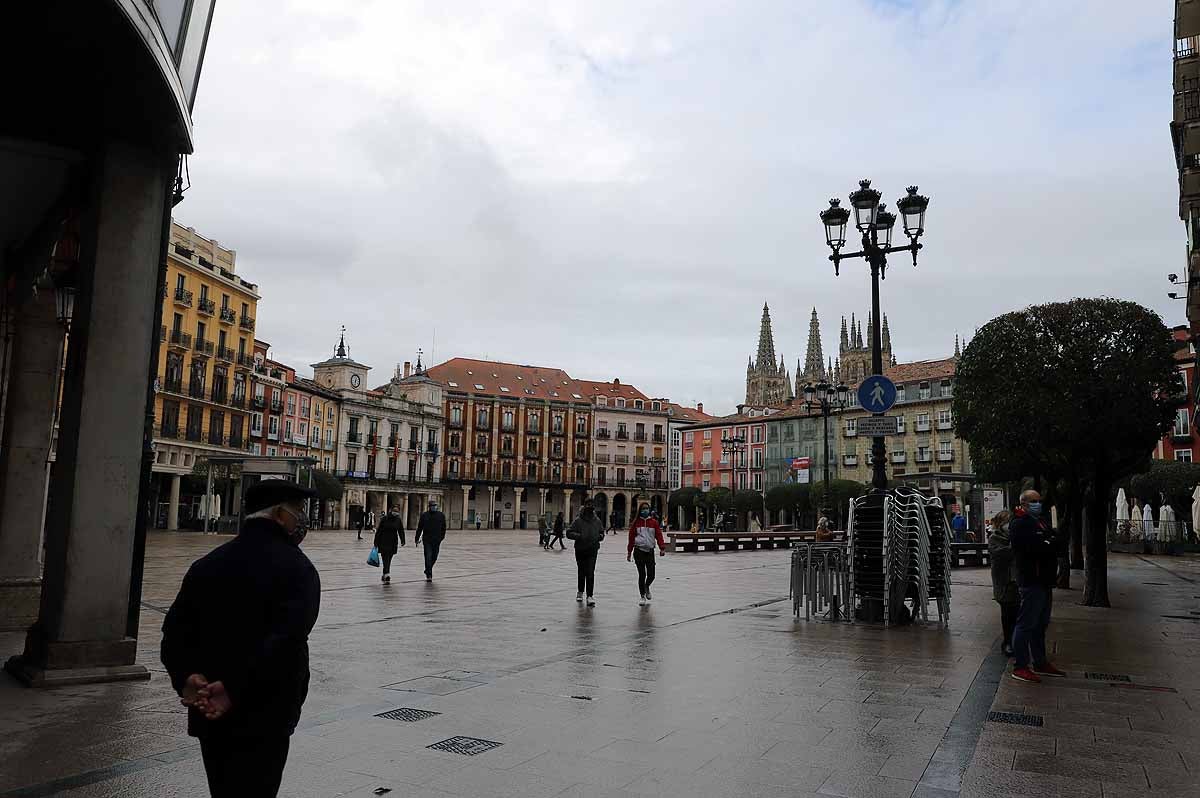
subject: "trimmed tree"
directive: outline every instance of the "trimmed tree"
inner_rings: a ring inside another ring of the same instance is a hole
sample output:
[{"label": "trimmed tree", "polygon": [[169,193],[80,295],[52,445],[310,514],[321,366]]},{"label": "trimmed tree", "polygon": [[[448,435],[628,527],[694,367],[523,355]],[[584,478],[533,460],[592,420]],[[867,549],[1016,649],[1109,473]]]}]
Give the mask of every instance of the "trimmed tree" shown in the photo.
[{"label": "trimmed tree", "polygon": [[678,517],[678,511],[681,507],[684,512],[684,518],[685,528],[695,521],[697,504],[703,496],[703,492],[697,487],[685,487],[672,492],[668,499],[668,507],[671,523]]},{"label": "trimmed tree", "polygon": [[1069,493],[1088,504],[1084,605],[1110,606],[1107,585],[1107,524],[1114,484],[1141,464],[1173,420],[1176,379],[1171,335],[1157,314],[1135,303],[1101,297],[1040,305],[998,317],[980,329],[962,355],[957,367],[954,409],[957,433],[968,442],[980,477],[991,480],[1014,480],[1029,475],[1056,483],[1066,478],[1079,487]]}]

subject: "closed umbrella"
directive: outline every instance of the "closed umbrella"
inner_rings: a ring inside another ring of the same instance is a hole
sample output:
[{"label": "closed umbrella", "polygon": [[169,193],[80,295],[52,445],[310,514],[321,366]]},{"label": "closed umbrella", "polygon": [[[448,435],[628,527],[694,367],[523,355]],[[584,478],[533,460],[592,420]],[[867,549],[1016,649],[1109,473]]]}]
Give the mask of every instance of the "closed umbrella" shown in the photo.
[{"label": "closed umbrella", "polygon": [[1192,532],[1194,536],[1200,527],[1200,484],[1195,489],[1192,495],[1193,500],[1192,509]]},{"label": "closed umbrella", "polygon": [[1133,506],[1131,516],[1131,537],[1138,538],[1142,537],[1143,528],[1142,523],[1143,521],[1141,508],[1135,503]]},{"label": "closed umbrella", "polygon": [[1153,507],[1147,502],[1143,510],[1143,529],[1144,537],[1152,540],[1155,536],[1155,528]]},{"label": "closed umbrella", "polygon": [[[1116,502],[1116,513],[1115,517],[1117,521],[1128,521],[1130,517],[1129,503],[1124,488],[1120,488],[1118,492]],[[1200,492],[1200,485],[1196,488]]]},{"label": "closed umbrella", "polygon": [[1172,506],[1168,504],[1164,504],[1160,513],[1160,522],[1159,527],[1162,538],[1167,541],[1174,539],[1175,535],[1176,517]]}]

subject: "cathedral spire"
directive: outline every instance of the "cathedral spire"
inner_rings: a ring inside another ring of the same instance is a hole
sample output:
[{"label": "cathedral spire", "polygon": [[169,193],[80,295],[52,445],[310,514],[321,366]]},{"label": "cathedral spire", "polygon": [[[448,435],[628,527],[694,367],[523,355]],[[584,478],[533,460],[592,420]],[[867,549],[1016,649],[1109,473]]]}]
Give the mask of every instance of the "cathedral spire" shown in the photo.
[{"label": "cathedral spire", "polygon": [[840,345],[840,351],[843,351],[849,347],[849,339],[846,319],[843,314],[841,318]]},{"label": "cathedral spire", "polygon": [[960,339],[958,334],[956,332],[955,339],[955,343],[954,356],[957,360],[957,358],[961,357]]},{"label": "cathedral spire", "polygon": [[756,368],[764,369],[775,365],[775,354],[771,322],[768,305],[764,303],[761,321],[756,363]]},{"label": "cathedral spire", "polygon": [[885,313],[883,316],[882,335],[882,345],[884,350],[891,351],[891,343],[890,332],[888,322],[888,318]]},{"label": "cathedral spire", "polygon": [[804,378],[816,380],[822,377],[824,361],[821,342],[818,314],[814,306],[811,314],[808,343],[804,366]]},{"label": "cathedral spire", "polygon": [[866,340],[866,346],[873,346],[874,334],[874,320],[871,312],[869,312],[868,317]]}]

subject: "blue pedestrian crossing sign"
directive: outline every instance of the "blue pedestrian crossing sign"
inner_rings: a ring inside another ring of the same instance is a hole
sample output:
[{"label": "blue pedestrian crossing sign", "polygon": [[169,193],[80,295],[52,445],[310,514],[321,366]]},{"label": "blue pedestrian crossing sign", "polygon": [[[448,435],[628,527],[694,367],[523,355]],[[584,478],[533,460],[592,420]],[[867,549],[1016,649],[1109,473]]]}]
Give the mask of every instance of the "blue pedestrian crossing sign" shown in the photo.
[{"label": "blue pedestrian crossing sign", "polygon": [[881,375],[873,375],[868,377],[860,384],[857,394],[860,406],[865,410],[872,413],[886,413],[895,403],[897,396],[896,385],[888,378]]}]

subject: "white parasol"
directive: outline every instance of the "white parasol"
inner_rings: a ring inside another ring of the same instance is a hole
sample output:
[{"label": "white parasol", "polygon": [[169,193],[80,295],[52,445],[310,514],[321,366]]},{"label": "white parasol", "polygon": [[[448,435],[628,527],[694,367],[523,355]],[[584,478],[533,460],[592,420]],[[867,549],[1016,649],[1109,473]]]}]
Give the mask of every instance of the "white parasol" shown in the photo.
[{"label": "white parasol", "polygon": [[1143,530],[1142,523],[1143,522],[1141,507],[1134,501],[1130,518],[1130,536],[1134,539],[1141,539]]},{"label": "white parasol", "polygon": [[[1129,503],[1124,488],[1120,488],[1118,492],[1116,502],[1116,513],[1115,517],[1117,521],[1126,521],[1130,520],[1130,516]],[[1196,488],[1200,492],[1200,485]]]},{"label": "white parasol", "polygon": [[1198,485],[1192,495],[1193,500],[1192,509],[1192,529],[1194,535],[1200,527],[1200,485]]},{"label": "white parasol", "polygon": [[1154,514],[1153,507],[1148,503],[1144,506],[1143,519],[1143,535],[1145,538],[1152,539],[1155,537],[1156,530],[1154,522]]},{"label": "white parasol", "polygon": [[1163,539],[1168,541],[1174,538],[1176,518],[1173,508],[1170,504],[1164,504],[1161,509],[1160,514],[1160,522],[1159,527]]}]

